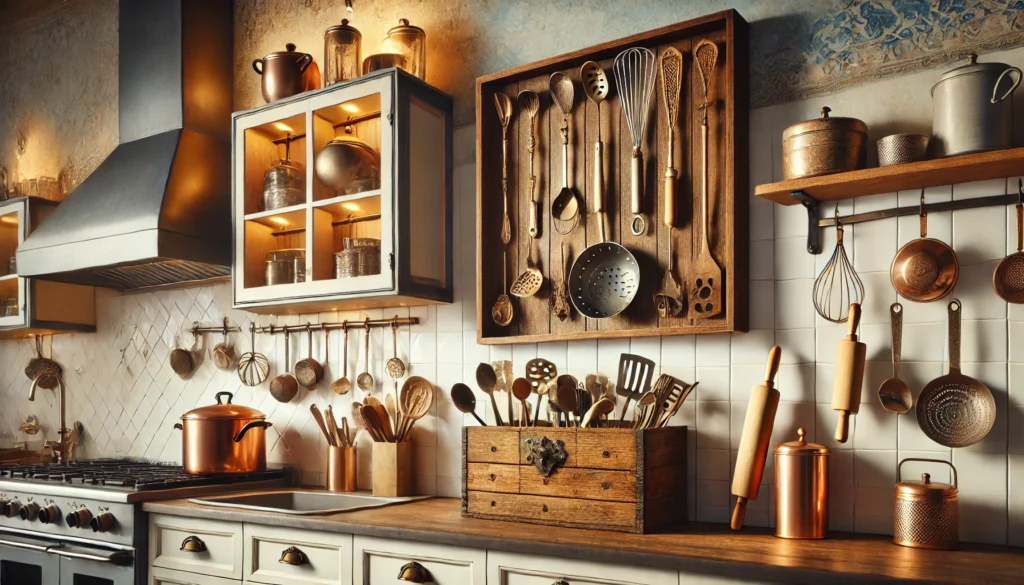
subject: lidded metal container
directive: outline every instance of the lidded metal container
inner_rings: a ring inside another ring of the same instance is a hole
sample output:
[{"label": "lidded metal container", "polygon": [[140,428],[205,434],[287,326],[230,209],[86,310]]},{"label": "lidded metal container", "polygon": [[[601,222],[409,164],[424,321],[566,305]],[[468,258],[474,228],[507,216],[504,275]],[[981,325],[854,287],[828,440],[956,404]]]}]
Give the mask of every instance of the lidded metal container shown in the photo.
[{"label": "lidded metal container", "polygon": [[270,168],[264,173],[263,188],[263,210],[268,211],[300,204],[304,202],[306,198],[305,188],[306,184],[306,174],[303,165],[290,159],[290,145],[291,139],[290,134],[286,139],[286,150],[284,158],[273,162]]},{"label": "lidded metal container", "polygon": [[[941,549],[945,550],[957,548],[958,540],[958,528],[959,524],[958,503],[957,471],[951,463],[941,460],[909,458],[901,461],[898,467],[895,490],[893,542],[898,545],[917,548]],[[908,461],[927,462],[949,465],[953,475],[953,485],[931,481],[930,474],[923,473],[921,481],[911,480],[901,481],[901,466]]]},{"label": "lidded metal container", "polygon": [[821,444],[805,442],[805,429],[798,428],[798,441],[782,443],[774,449],[775,472],[776,536],[795,539],[825,539],[828,529],[829,509],[828,492],[830,450]]},{"label": "lidded metal container", "polygon": [[831,109],[826,106],[821,109],[821,118],[801,122],[788,127],[783,134],[783,175],[785,180],[831,174],[856,170],[866,168],[867,148],[867,126],[863,121],[853,118],[834,118],[829,115]]},{"label": "lidded metal container", "polygon": [[295,283],[305,281],[305,249],[298,248],[296,249],[283,249],[268,253],[266,258],[265,281],[266,286]]},{"label": "lidded metal container", "polygon": [[[262,95],[267,103],[282,99],[313,89],[319,88],[320,82],[318,70],[315,66],[312,55],[296,51],[296,45],[288,43],[285,51],[270,53],[262,59],[255,59],[252,64],[253,68],[261,77],[261,83]],[[315,82],[312,78],[315,72]]]},{"label": "lidded metal container", "polygon": [[1011,95],[1021,82],[1022,73],[1020,69],[1001,63],[977,63],[977,55],[971,54],[967,64],[948,71],[942,75],[931,89],[933,104],[933,123],[932,140],[935,157],[941,157],[1008,148],[1012,148],[1013,108]]},{"label": "lidded metal container", "polygon": [[403,69],[425,81],[426,61],[426,35],[422,28],[411,25],[408,19],[400,19],[400,24],[388,31],[384,44],[385,53],[391,52],[403,55],[407,60],[407,64]]},{"label": "lidded metal container", "polygon": [[348,19],[343,19],[340,25],[335,25],[328,28],[325,33],[324,64],[324,86],[356,78],[361,75],[362,62],[361,51],[362,37],[360,32],[349,24]]}]

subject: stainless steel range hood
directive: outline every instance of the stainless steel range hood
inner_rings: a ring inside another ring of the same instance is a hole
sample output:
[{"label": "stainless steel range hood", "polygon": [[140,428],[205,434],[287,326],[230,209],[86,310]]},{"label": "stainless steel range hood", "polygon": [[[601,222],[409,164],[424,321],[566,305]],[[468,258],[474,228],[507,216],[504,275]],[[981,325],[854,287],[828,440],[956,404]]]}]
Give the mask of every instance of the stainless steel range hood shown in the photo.
[{"label": "stainless steel range hood", "polygon": [[82,184],[23,242],[17,253],[19,275],[33,278],[122,289],[172,285],[230,275],[230,127],[232,79],[233,14],[231,0],[121,0],[119,11],[119,108],[120,144]]}]

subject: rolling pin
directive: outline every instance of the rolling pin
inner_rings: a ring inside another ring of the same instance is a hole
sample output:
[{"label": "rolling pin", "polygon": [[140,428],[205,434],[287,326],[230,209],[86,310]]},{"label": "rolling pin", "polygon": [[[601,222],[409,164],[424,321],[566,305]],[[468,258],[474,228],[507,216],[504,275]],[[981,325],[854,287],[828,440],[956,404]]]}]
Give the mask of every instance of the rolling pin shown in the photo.
[{"label": "rolling pin", "polygon": [[762,478],[781,392],[774,388],[774,380],[779,368],[782,349],[775,345],[770,351],[767,364],[764,385],[754,385],[751,391],[742,432],[732,484],[731,493],[737,497],[731,521],[731,527],[734,531],[742,528],[747,500],[756,499]]},{"label": "rolling pin", "polygon": [[848,334],[846,338],[839,341],[837,352],[836,367],[831,408],[840,412],[834,439],[840,443],[845,443],[848,438],[849,414],[858,414],[865,367],[866,345],[858,341],[856,333],[861,316],[861,306],[854,302],[850,307],[848,319]]}]

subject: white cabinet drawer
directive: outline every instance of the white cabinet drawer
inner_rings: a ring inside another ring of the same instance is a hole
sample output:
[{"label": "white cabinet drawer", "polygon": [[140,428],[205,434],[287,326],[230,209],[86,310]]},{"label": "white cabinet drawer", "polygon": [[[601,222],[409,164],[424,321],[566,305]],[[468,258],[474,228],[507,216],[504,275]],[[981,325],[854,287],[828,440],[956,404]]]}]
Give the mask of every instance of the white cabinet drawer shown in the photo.
[{"label": "white cabinet drawer", "polygon": [[149,567],[148,585],[239,585],[239,581],[217,577],[212,577],[198,574],[172,570],[155,567]]},{"label": "white cabinet drawer", "polygon": [[275,585],[352,585],[352,536],[348,535],[252,524],[244,524],[246,559],[243,578],[248,582]]},{"label": "white cabinet drawer", "polygon": [[431,544],[406,542],[358,536],[354,540],[354,585],[393,585],[400,582],[398,578],[401,568],[408,563],[416,562],[427,570],[431,578],[428,582],[438,585],[486,585],[486,562],[487,554],[484,550]]},{"label": "white cabinet drawer", "polygon": [[[150,516],[149,543],[150,566],[159,567],[211,576],[238,580],[242,578],[242,525],[238,523],[154,514]],[[192,552],[182,549],[188,539],[198,551]]]},{"label": "white cabinet drawer", "polygon": [[530,556],[507,553],[489,552],[487,560],[487,585],[552,585],[561,581],[571,585],[679,585],[679,576],[676,571],[588,562],[568,559]]}]

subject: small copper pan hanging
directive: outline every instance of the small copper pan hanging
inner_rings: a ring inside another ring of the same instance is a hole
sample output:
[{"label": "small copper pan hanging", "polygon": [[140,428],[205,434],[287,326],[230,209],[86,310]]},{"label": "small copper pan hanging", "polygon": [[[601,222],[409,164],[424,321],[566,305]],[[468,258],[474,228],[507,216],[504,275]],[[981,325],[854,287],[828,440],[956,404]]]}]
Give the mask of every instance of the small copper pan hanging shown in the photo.
[{"label": "small copper pan hanging", "polygon": [[1008,302],[1017,304],[1024,303],[1024,250],[1024,208],[1024,181],[1018,180],[1018,201],[1016,205],[1017,251],[1003,259],[998,265],[993,274],[993,287],[998,296]]},{"label": "small copper pan hanging", "polygon": [[959,268],[957,257],[951,247],[939,240],[927,237],[927,216],[924,199],[924,190],[922,190],[920,204],[920,238],[907,243],[897,253],[891,265],[890,274],[892,285],[899,294],[910,301],[921,302],[929,302],[944,298],[955,286],[958,278]]}]

